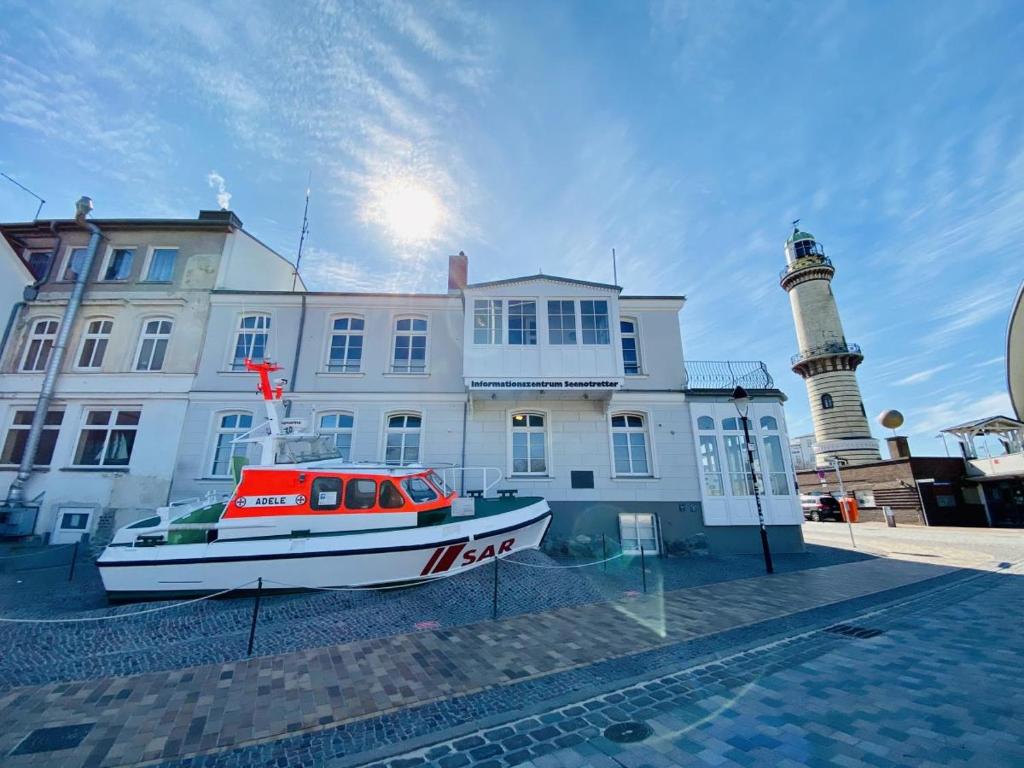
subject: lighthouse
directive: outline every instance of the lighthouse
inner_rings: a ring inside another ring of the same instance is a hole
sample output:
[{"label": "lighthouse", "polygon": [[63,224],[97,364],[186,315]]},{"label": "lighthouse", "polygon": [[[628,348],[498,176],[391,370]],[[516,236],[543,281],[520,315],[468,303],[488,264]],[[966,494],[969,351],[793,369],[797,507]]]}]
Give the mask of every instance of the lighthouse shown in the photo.
[{"label": "lighthouse", "polygon": [[831,464],[834,457],[852,465],[881,460],[877,441],[872,438],[865,408],[856,377],[856,370],[864,358],[860,346],[847,342],[831,286],[835,268],[814,236],[798,228],[794,221],[794,231],[785,244],[786,267],[780,275],[780,285],[789,295],[800,352],[791,358],[792,370],[803,378],[806,385],[815,434],[814,452],[818,466]]}]

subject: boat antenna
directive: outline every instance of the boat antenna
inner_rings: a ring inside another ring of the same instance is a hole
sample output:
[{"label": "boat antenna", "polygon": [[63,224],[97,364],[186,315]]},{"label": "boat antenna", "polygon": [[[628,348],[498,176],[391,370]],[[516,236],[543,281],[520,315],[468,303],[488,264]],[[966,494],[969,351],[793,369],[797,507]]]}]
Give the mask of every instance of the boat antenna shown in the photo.
[{"label": "boat antenna", "polygon": [[613,270],[613,285],[618,285],[617,274],[617,265],[616,252],[614,246],[611,250],[612,254]]},{"label": "boat antenna", "polygon": [[309,173],[305,195],[304,211],[299,244],[293,274],[293,278],[292,291],[295,291],[299,275],[299,271],[302,255],[304,241],[309,231],[308,218],[308,210],[310,197],[311,179],[311,170]]}]

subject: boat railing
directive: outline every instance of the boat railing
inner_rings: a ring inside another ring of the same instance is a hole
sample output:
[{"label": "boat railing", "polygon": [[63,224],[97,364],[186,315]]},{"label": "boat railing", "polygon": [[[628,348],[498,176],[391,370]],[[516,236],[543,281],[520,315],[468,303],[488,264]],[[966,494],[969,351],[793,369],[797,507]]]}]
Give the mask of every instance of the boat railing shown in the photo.
[{"label": "boat railing", "polygon": [[435,468],[449,490],[457,491],[463,495],[470,491],[480,491],[485,498],[503,479],[503,472],[497,467],[452,466],[443,468]]}]

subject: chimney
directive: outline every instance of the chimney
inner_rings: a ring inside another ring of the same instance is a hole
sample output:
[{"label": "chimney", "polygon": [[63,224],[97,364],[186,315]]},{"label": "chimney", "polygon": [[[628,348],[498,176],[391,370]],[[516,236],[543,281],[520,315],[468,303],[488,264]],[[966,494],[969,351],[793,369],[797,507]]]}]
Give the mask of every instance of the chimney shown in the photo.
[{"label": "chimney", "polygon": [[451,293],[458,292],[466,288],[468,280],[468,258],[464,252],[460,251],[457,255],[449,255],[448,290]]},{"label": "chimney", "polygon": [[907,437],[903,436],[894,436],[885,438],[891,459],[910,458],[911,454]]}]

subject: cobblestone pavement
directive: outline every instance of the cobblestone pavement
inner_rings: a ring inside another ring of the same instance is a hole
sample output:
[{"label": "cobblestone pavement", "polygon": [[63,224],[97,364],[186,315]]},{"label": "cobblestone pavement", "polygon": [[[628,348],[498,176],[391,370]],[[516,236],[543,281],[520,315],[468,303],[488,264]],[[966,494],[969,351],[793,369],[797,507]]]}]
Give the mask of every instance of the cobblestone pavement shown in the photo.
[{"label": "cobblestone pavement", "polygon": [[[0,625],[0,646],[8,650],[0,656],[0,688],[140,673],[245,659],[252,609],[251,597],[199,602],[150,615],[84,624]],[[426,626],[454,627],[487,620],[492,616],[493,571],[484,567],[456,577],[413,588],[386,592],[311,593],[264,597],[257,631],[257,651],[265,655],[407,633]],[[167,603],[107,606],[95,566],[84,558],[79,561],[72,583],[68,581],[69,548],[52,547],[27,556],[25,548],[0,553],[14,556],[0,564],[15,569],[42,562],[50,567],[0,573],[0,617],[45,618],[121,615]],[[502,564],[499,582],[499,616],[504,617],[614,599],[642,588],[639,558],[623,558],[602,566],[556,570]],[[758,575],[763,567],[760,556],[646,558],[648,591],[657,592]],[[779,572],[801,570],[863,559],[868,556],[835,548],[811,547],[807,553],[776,557]],[[518,553],[514,559],[539,566],[565,563],[538,552]]]},{"label": "cobblestone pavement", "polygon": [[[1020,582],[1023,571],[1009,572],[976,574],[885,609],[868,611],[843,623],[797,635],[620,689],[457,737],[375,764],[374,768],[420,766],[496,768],[519,765],[535,768],[660,768],[664,766],[829,766],[972,766],[994,768],[1024,765],[1024,691],[1018,683],[1024,663],[1024,591]],[[650,727],[650,734],[639,743],[625,744],[609,739],[606,727],[635,721]]]},{"label": "cobblestone pavement", "polygon": [[[385,639],[370,639],[289,654],[166,672],[15,688],[0,696],[0,753],[11,766],[45,764],[58,753],[62,765],[120,765],[201,754],[189,764],[243,765],[272,758],[279,764],[307,765],[422,737],[457,724],[502,715],[527,700],[570,694],[606,672],[610,679],[644,671],[644,665],[630,666],[640,652],[666,651],[767,621],[781,627],[791,615],[904,587],[951,571],[930,565],[874,559],[762,578],[733,581],[619,601],[563,607],[540,614],[516,616],[496,622],[418,632]],[[11,754],[35,728],[89,725],[80,744],[57,753]],[[260,751],[222,750],[261,742]],[[281,737],[296,732],[303,736],[281,747]],[[520,690],[504,701],[514,686]]]}]

